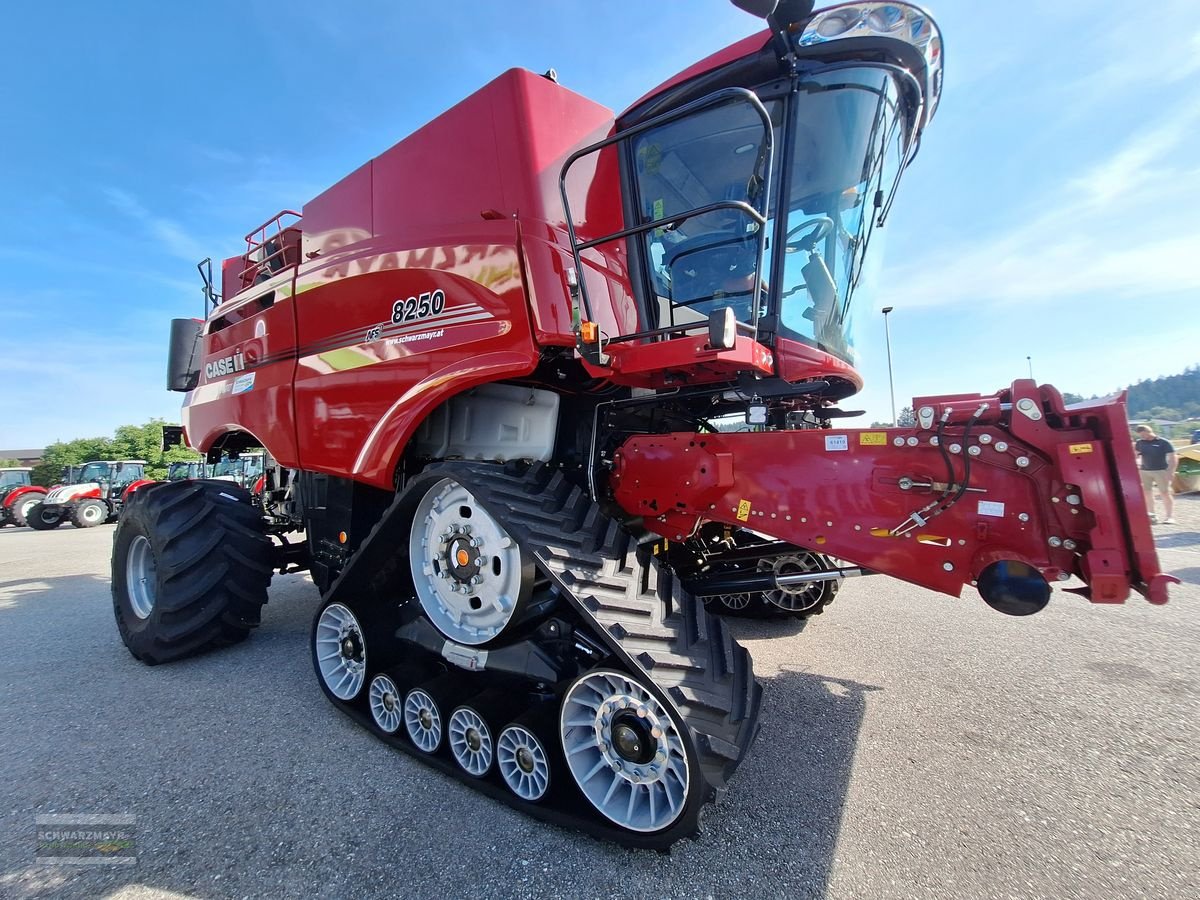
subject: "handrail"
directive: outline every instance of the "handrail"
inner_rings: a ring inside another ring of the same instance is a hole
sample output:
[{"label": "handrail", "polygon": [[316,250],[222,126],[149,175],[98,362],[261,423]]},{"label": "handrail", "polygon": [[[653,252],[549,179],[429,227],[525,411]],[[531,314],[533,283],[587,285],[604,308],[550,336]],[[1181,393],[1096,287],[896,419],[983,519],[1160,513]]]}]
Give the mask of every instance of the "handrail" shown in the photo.
[{"label": "handrail", "polygon": [[[622,239],[666,225],[677,225],[688,219],[721,209],[733,209],[747,214],[760,225],[765,225],[771,188],[770,181],[773,168],[774,134],[769,114],[756,93],[745,88],[732,87],[722,89],[645,121],[577,151],[568,156],[560,171],[559,185],[569,239],[578,276],[578,288],[583,314],[579,321],[594,319],[585,277],[581,253],[600,244]],[[762,206],[761,210],[744,201],[721,201],[650,222],[634,226],[581,243],[578,239],[567,194],[566,179],[571,166],[580,159],[667,123],[686,117],[701,109],[733,102],[747,102],[761,120],[764,132],[765,172],[759,196]],[[752,300],[752,319],[756,328],[761,300],[761,279],[756,277]],[[766,244],[766,228],[758,228],[758,259],[760,267],[765,254]],[[661,329],[627,335],[627,339],[659,333]]]},{"label": "handrail", "polygon": [[[245,237],[247,248],[242,257],[245,264],[238,276],[243,288],[248,287],[248,275],[252,281],[255,274],[262,271],[265,266],[268,271],[285,268],[286,262],[285,252],[287,248],[282,239],[285,232],[296,227],[302,219],[302,214],[291,210],[283,210],[250,231]],[[282,259],[285,264],[273,268],[270,264],[277,259]],[[273,240],[275,244],[270,253],[262,253]],[[288,217],[294,219],[285,225],[283,220]],[[268,233],[272,225],[276,226],[273,232]]]}]

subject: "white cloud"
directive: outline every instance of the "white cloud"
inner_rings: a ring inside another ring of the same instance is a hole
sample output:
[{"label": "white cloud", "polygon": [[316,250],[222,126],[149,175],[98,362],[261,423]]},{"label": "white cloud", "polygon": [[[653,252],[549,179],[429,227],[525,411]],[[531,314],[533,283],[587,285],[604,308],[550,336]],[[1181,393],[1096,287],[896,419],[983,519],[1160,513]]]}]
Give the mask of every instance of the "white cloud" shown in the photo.
[{"label": "white cloud", "polygon": [[105,196],[116,209],[131,218],[141,223],[149,235],[157,241],[162,248],[172,255],[190,262],[196,262],[208,255],[205,251],[204,243],[191,235],[178,223],[170,219],[156,215],[141,204],[132,194],[118,187],[109,186],[101,189]]},{"label": "white cloud", "polygon": [[888,266],[883,281],[889,285],[887,302],[912,308],[966,303],[1001,304],[1048,302],[1069,303],[1096,296],[1137,297],[1200,291],[1200,269],[1195,259],[1200,243],[1200,226],[1193,213],[1200,201],[1200,169],[1188,148],[1200,119],[1200,103],[1179,109],[1134,135],[1056,192],[1039,194],[1023,222],[1006,230],[968,233],[952,245],[942,245],[901,266]]}]

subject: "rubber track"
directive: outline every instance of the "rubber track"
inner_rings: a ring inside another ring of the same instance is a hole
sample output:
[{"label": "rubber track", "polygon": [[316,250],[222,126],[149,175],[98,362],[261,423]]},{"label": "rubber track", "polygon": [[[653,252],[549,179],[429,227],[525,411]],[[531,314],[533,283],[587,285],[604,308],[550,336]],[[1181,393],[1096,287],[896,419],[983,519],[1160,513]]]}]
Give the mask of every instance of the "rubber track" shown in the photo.
[{"label": "rubber track", "polygon": [[542,465],[523,475],[499,473],[487,465],[455,464],[452,471],[462,474],[476,498],[501,522],[512,537],[529,550],[603,636],[615,653],[665,693],[694,734],[700,763],[712,797],[723,788],[755,737],[761,687],[753,677],[750,653],[732,640],[719,616],[713,616],[652,556],[639,565],[635,541],[616,521],[603,515],[587,494],[558,471]]},{"label": "rubber track", "polygon": [[[419,477],[452,477],[465,485],[520,545],[532,553],[582,619],[592,623],[594,634],[676,712],[688,728],[703,784],[697,793],[699,805],[717,798],[756,736],[762,689],[754,677],[749,652],[732,640],[720,618],[712,614],[651,556],[640,563],[634,539],[614,520],[605,516],[587,494],[555,469],[539,464],[523,472],[514,467],[471,463],[443,463],[424,470]],[[534,816],[628,846],[662,849],[698,831],[699,811],[659,833],[648,835],[619,829],[598,815],[585,816],[519,800],[511,793],[467,777],[446,761],[416,753],[401,739],[380,735],[363,708],[334,701],[338,708],[394,745],[485,793]],[[400,576],[395,547],[407,543],[407,523],[401,523],[406,494],[400,494],[326,595],[326,603],[341,597],[394,596]]]}]

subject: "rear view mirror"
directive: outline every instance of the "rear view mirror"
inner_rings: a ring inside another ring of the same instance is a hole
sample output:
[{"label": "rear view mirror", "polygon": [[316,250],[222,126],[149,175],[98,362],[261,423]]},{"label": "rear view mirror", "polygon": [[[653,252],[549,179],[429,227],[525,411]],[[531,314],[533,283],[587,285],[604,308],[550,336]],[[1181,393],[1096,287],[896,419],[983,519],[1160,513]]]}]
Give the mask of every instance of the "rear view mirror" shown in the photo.
[{"label": "rear view mirror", "polygon": [[729,350],[735,348],[737,321],[733,309],[727,306],[711,312],[708,319],[709,335],[709,346],[713,349]]},{"label": "rear view mirror", "polygon": [[183,392],[192,390],[197,386],[199,377],[199,358],[200,338],[203,322],[196,319],[185,318],[171,320],[171,326],[167,374],[167,390]]}]

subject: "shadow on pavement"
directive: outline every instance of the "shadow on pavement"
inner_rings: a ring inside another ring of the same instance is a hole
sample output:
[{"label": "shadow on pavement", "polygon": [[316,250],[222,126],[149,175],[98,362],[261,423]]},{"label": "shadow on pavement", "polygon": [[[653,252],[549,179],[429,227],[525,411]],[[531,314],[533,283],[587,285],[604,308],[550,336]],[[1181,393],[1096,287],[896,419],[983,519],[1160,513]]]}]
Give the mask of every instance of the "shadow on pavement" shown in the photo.
[{"label": "shadow on pavement", "polygon": [[1154,535],[1154,542],[1157,548],[1177,549],[1200,546],[1200,532],[1189,531],[1185,532],[1175,532],[1164,534],[1158,531]]},{"label": "shadow on pavement", "polygon": [[1186,583],[1200,585],[1200,567],[1188,567],[1186,568],[1169,570],[1169,573],[1179,578]]}]

